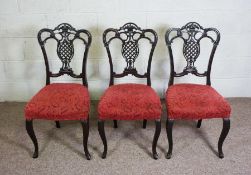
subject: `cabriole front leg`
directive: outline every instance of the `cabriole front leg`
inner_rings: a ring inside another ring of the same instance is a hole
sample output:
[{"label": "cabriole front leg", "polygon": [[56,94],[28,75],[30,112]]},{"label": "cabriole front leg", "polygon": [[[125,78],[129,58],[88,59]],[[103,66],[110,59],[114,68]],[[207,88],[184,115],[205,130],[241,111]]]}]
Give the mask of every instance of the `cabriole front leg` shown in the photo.
[{"label": "cabriole front leg", "polygon": [[37,139],[34,132],[33,127],[33,120],[26,120],[26,128],[27,132],[31,139],[34,145],[35,150],[33,154],[33,158],[37,158],[38,156],[38,146]]},{"label": "cabriole front leg", "polygon": [[224,158],[224,155],[222,149],[223,143],[226,137],[227,136],[230,129],[230,119],[228,118],[224,118],[223,121],[223,128],[221,134],[219,138],[218,145],[218,150],[219,158]]},{"label": "cabriole front leg", "polygon": [[107,143],[104,127],[104,121],[103,120],[99,120],[98,123],[98,128],[99,134],[103,143],[104,147],[104,152],[103,150],[102,158],[105,159],[107,154]]},{"label": "cabriole front leg", "polygon": [[158,155],[156,149],[157,144],[159,136],[160,136],[161,128],[161,123],[160,118],[159,120],[155,120],[155,123],[156,127],[154,136],[152,146],[152,151],[153,157],[154,159],[158,159]]},{"label": "cabriole front leg", "polygon": [[82,121],[81,119],[81,123],[83,130],[83,143],[85,155],[87,160],[90,160],[91,158],[91,156],[88,150],[88,145],[89,129],[89,120],[84,120]]},{"label": "cabriole front leg", "polygon": [[168,152],[166,156],[167,159],[170,159],[172,155],[173,145],[172,131],[174,120],[171,120],[167,119],[166,124],[166,129],[168,141],[169,143],[169,147]]}]

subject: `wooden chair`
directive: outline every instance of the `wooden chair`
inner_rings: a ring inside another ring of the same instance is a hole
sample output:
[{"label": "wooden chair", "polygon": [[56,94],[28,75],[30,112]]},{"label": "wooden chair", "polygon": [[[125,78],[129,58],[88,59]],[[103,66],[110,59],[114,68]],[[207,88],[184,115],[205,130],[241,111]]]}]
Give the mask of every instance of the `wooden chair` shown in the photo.
[{"label": "wooden chair", "polygon": [[[169,145],[169,149],[167,155],[167,159],[171,158],[173,146],[172,131],[173,124],[175,120],[198,120],[197,128],[200,128],[202,119],[223,118],[223,128],[218,143],[218,147],[219,157],[223,159],[224,155],[222,149],[223,143],[230,129],[230,118],[231,109],[228,103],[215,89],[211,87],[211,81],[210,77],[212,64],[215,51],[220,40],[220,34],[216,28],[204,28],[195,22],[190,22],[181,28],[172,28],[166,32],[165,40],[169,51],[170,61],[170,75],[169,86],[166,92],[166,97],[167,117],[166,128]],[[200,43],[202,39],[209,39],[213,44],[206,72],[198,73],[195,63],[200,54]],[[186,60],[187,64],[181,73],[175,72],[172,44],[177,38],[183,40],[183,54]],[[188,74],[192,74],[201,77],[206,77],[206,85],[192,84],[185,83],[183,84],[174,84],[174,77],[181,77]]]},{"label": "wooden chair", "polygon": [[[62,23],[52,30],[45,28],[40,30],[38,34],[38,41],[42,50],[44,58],[46,70],[46,86],[41,89],[28,103],[25,108],[26,129],[34,145],[35,149],[33,156],[33,158],[38,158],[38,143],[33,128],[33,119],[53,120],[56,121],[56,127],[60,129],[60,125],[59,121],[64,120],[78,120],[81,122],[83,129],[83,144],[86,157],[89,161],[91,157],[89,153],[87,145],[89,132],[89,121],[90,99],[87,87],[88,86],[86,78],[86,63],[88,52],[92,39],[91,34],[85,29],[77,30],[67,23]],[[49,66],[47,51],[45,47],[46,41],[50,39],[57,41],[57,54],[62,63],[62,66],[58,73],[52,73]],[[75,74],[70,66],[70,63],[74,55],[74,40],[78,40],[82,41],[85,47],[82,66],[82,72],[78,75]],[[72,83],[50,83],[50,78],[58,77],[65,74],[75,78],[82,79],[82,84]]]},{"label": "wooden chair", "polygon": [[[152,150],[154,159],[158,159],[158,155],[156,151],[156,147],[161,128],[160,120],[161,114],[161,103],[159,98],[155,91],[151,87],[151,81],[150,77],[151,63],[154,50],[157,43],[157,34],[151,29],[142,30],[135,23],[127,23],[118,29],[109,28],[103,32],[103,42],[108,55],[110,66],[110,87],[105,92],[101,98],[98,107],[98,113],[99,117],[98,126],[99,133],[104,145],[104,151],[101,158],[106,158],[107,152],[107,142],[104,129],[104,120],[114,120],[114,128],[117,128],[117,120],[143,120],[144,122],[143,127],[146,128],[146,120],[155,120],[156,128],[152,146]],[[134,64],[139,54],[139,42],[142,38],[150,42],[151,48],[148,60],[148,66],[145,74],[140,74],[138,73]],[[113,69],[113,57],[110,50],[110,43],[115,39],[120,40],[122,44],[121,53],[125,60],[127,65],[122,73],[115,73]],[[139,78],[147,78],[147,85],[130,83],[114,85],[114,78],[121,78],[130,74]]]}]

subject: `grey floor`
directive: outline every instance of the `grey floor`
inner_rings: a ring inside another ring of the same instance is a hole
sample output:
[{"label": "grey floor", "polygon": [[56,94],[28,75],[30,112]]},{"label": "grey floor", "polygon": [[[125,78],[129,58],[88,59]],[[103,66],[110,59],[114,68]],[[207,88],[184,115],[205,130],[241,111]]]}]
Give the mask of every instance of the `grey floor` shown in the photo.
[{"label": "grey floor", "polygon": [[0,174],[68,174],[144,174],[251,174],[251,98],[230,98],[228,100],[232,106],[231,127],[230,132],[224,144],[223,149],[225,155],[225,159],[220,159],[216,156],[217,152],[217,142],[222,126],[222,120],[218,119],[208,120],[203,120],[201,129],[196,129],[196,121],[180,121],[176,122],[173,129],[174,145],[173,156],[169,161],[164,157],[168,147],[165,129],[165,115],[163,115],[162,126],[162,131],[159,140],[157,150],[160,156],[159,160],[153,160],[151,156],[151,145],[154,132],[154,122],[149,122],[146,130],[141,128],[142,123],[138,121],[131,122],[119,121],[119,129],[112,128],[112,122],[107,122],[105,127],[108,141],[108,152],[107,159],[104,160],[99,157],[103,148],[97,130],[96,115],[95,110],[97,102],[93,102],[90,126],[89,149],[92,155],[92,161],[87,161],[83,155],[82,140],[82,131],[80,123],[75,121],[61,122],[61,129],[55,128],[54,122],[38,120],[34,122],[34,127],[39,143],[39,156],[36,160],[31,158],[33,147],[32,143],[25,130],[24,121],[23,110],[25,103],[0,103]]}]

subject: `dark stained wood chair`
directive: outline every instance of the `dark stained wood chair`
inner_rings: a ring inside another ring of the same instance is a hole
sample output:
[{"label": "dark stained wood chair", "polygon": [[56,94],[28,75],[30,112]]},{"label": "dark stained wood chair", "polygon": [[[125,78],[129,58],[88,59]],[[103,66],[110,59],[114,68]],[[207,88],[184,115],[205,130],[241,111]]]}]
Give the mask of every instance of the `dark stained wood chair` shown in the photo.
[{"label": "dark stained wood chair", "polygon": [[[41,89],[27,104],[25,108],[26,129],[34,145],[35,149],[33,156],[33,158],[38,158],[38,143],[33,128],[33,119],[53,120],[56,121],[56,127],[60,129],[60,125],[59,121],[66,120],[78,120],[81,122],[83,129],[83,144],[86,157],[89,161],[91,157],[89,153],[87,145],[89,132],[89,121],[90,99],[87,87],[88,86],[86,78],[86,64],[88,52],[92,39],[91,34],[85,29],[77,30],[67,23],[62,23],[52,30],[45,28],[40,30],[38,34],[38,41],[41,47],[44,58],[46,70],[46,86]],[[45,47],[46,41],[52,39],[57,42],[57,54],[62,63],[62,66],[58,73],[52,73],[49,66],[47,51]],[[82,72],[78,75],[75,74],[70,66],[70,63],[74,55],[74,41],[81,40],[82,41],[85,49],[83,55]],[[68,75],[74,78],[82,79],[82,84],[72,83],[50,83],[50,78],[58,77],[64,75]]]},{"label": "dark stained wood chair", "polygon": [[[190,22],[181,28],[172,28],[166,32],[165,40],[169,51],[170,61],[170,75],[169,86],[166,92],[166,99],[167,117],[166,128],[169,144],[169,148],[166,158],[171,158],[173,147],[172,130],[173,124],[175,120],[198,120],[197,128],[200,128],[202,119],[223,118],[223,128],[218,143],[218,149],[219,157],[223,159],[224,155],[222,149],[223,143],[230,129],[230,118],[231,108],[227,101],[213,88],[211,86],[211,81],[210,77],[212,64],[215,52],[220,40],[220,34],[218,30],[214,28],[204,28],[195,22]],[[203,39],[209,39],[212,43],[212,48],[209,59],[207,70],[200,74],[195,66],[195,62],[200,54],[200,44]],[[172,44],[177,39],[183,40],[183,54],[186,60],[187,64],[181,73],[175,72],[175,67]],[[182,84],[174,84],[174,77],[181,77],[188,74],[192,74],[201,77],[206,77],[206,85],[196,84],[190,84],[186,83]]]},{"label": "dark stained wood chair", "polygon": [[[117,120],[143,120],[144,122],[143,126],[145,129],[147,120],[155,120],[156,128],[152,146],[152,150],[154,159],[158,159],[158,155],[156,151],[156,147],[161,128],[160,120],[161,116],[161,104],[160,99],[156,93],[151,87],[151,83],[150,74],[152,58],[155,47],[157,43],[157,33],[151,29],[142,29],[133,23],[127,23],[118,29],[109,28],[103,32],[103,42],[108,55],[110,67],[110,87],[105,92],[101,98],[98,107],[98,113],[99,117],[98,126],[99,133],[104,145],[104,150],[101,158],[106,158],[107,152],[107,142],[105,134],[104,125],[105,120],[114,120],[114,128],[117,128]],[[138,73],[134,64],[139,54],[139,41],[144,39],[151,44],[151,48],[148,60],[148,65],[146,73],[142,74]],[[121,52],[126,62],[126,67],[122,73],[115,73],[113,67],[113,57],[110,50],[110,44],[114,39],[120,40],[122,44]],[[139,78],[147,78],[147,85],[130,83],[114,85],[114,78],[121,78],[130,74]]]}]

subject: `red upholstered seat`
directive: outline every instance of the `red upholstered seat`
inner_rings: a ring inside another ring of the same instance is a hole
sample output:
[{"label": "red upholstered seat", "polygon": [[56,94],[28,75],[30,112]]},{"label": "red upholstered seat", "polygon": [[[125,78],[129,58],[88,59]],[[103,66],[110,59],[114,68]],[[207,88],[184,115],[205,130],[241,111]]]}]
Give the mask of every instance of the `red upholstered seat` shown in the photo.
[{"label": "red upholstered seat", "polygon": [[218,118],[226,118],[230,116],[231,109],[228,103],[217,91],[210,86],[206,85],[190,84],[177,84],[169,87],[166,93],[166,102],[168,113],[169,119],[195,119]]},{"label": "red upholstered seat", "polygon": [[114,85],[109,87],[101,98],[98,108],[99,119],[106,119],[127,120],[131,120],[152,119],[159,119],[161,116],[161,104],[160,100],[158,96],[153,89],[149,86],[141,84],[120,84]]},{"label": "red upholstered seat", "polygon": [[87,119],[90,107],[90,102],[89,95],[88,91],[86,87],[80,84],[70,83],[55,83],[46,86],[39,91],[30,101],[25,108],[25,115],[26,119],[36,119],[59,120],[74,120]]}]

